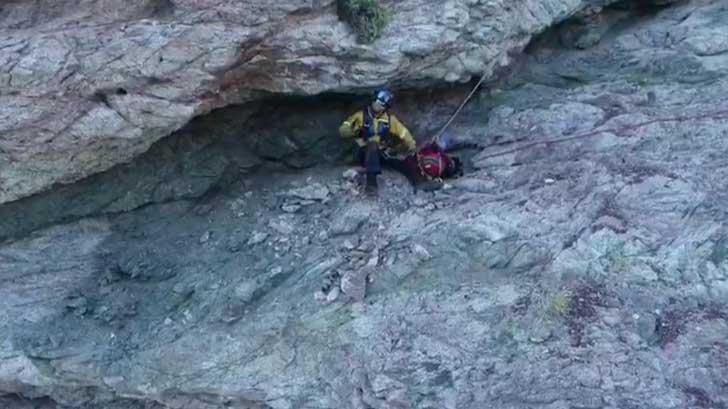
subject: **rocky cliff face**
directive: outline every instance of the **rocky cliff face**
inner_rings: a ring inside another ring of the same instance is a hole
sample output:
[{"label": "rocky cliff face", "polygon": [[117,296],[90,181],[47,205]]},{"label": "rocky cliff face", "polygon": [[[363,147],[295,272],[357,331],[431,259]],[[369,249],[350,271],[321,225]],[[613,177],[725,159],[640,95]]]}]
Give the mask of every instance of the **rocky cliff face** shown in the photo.
[{"label": "rocky cliff face", "polygon": [[0,6],[0,103],[3,107],[0,118],[0,204],[42,191],[54,184],[72,182],[130,160],[147,150],[156,141],[182,127],[194,117],[226,105],[256,100],[266,95],[313,95],[328,91],[353,91],[387,83],[426,86],[446,81],[464,81],[508,63],[508,51],[519,51],[535,34],[578,12],[594,12],[603,1],[560,0],[506,1],[385,1],[391,22],[380,40],[369,46],[357,44],[349,27],[338,19],[334,2],[330,0],[283,1],[172,0],[96,1],[9,1]]},{"label": "rocky cliff face", "polygon": [[[649,2],[623,3],[565,22],[538,37],[520,57],[510,76],[479,93],[450,129],[451,136],[480,143],[482,150],[466,152],[469,174],[437,192],[412,194],[403,177],[387,172],[379,200],[364,200],[341,174],[346,168],[329,165],[289,172],[318,159],[298,156],[318,140],[310,129],[331,129],[356,102],[311,98],[294,105],[288,100],[221,110],[196,120],[137,159],[78,183],[2,206],[0,261],[0,406],[12,408],[210,408],[518,408],[722,408],[728,406],[728,234],[727,225],[728,45],[725,34],[728,9],[723,1],[695,0],[662,7]],[[460,94],[443,91],[406,96],[398,107],[403,119],[423,134],[445,119]],[[141,15],[176,16],[179,10],[147,3],[114,19]],[[3,14],[21,32],[29,24],[16,3]],[[54,7],[33,16],[35,24],[57,24]],[[251,170],[261,161],[287,165],[261,172]],[[293,16],[312,16],[317,8],[311,5]],[[550,16],[559,15],[558,8],[539,2]],[[471,11],[494,3],[466,2]],[[135,95],[128,86],[115,101]],[[239,138],[240,128],[257,130]]]}]

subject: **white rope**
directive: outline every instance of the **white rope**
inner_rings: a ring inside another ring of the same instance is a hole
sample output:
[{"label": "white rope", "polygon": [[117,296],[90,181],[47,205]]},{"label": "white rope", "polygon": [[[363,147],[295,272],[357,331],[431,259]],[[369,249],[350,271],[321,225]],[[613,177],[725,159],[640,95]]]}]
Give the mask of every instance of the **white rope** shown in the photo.
[{"label": "white rope", "polygon": [[487,74],[485,72],[480,78],[480,79],[462,103],[440,130],[434,136],[431,141],[436,143],[438,140],[453,121],[457,117],[464,107],[469,101],[478,89],[485,79]]}]

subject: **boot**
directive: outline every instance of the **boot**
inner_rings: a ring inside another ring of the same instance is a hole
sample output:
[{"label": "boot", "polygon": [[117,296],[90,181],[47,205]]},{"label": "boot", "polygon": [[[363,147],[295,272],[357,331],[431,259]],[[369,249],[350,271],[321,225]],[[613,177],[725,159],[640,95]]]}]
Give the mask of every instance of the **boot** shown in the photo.
[{"label": "boot", "polygon": [[377,174],[366,173],[366,179],[365,188],[364,190],[366,195],[371,196],[376,196],[378,193],[378,189]]}]

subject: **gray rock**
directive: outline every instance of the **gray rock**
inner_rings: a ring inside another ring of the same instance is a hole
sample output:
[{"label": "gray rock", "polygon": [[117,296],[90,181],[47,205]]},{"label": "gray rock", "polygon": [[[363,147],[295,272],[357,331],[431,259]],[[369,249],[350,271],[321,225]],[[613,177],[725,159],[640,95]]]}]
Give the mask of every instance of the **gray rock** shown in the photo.
[{"label": "gray rock", "polygon": [[414,244],[412,247],[412,251],[419,259],[424,260],[428,260],[432,258],[432,256],[428,250],[423,246],[419,244]]},{"label": "gray rock", "polygon": [[289,219],[281,217],[275,220],[271,220],[268,225],[271,229],[283,236],[289,236],[295,231],[295,227]]},{"label": "gray rock", "polygon": [[289,190],[286,195],[294,197],[305,200],[314,201],[324,201],[329,198],[330,193],[329,189],[325,186],[319,183],[313,183],[303,187],[295,189]]},{"label": "gray rock", "polygon": [[[482,91],[451,126],[484,146],[483,154],[470,152],[499,190],[476,194],[461,188],[431,195],[431,210],[404,195],[406,182],[386,170],[381,197],[365,204],[331,190],[325,212],[281,216],[276,195],[310,178],[328,187],[341,180],[342,167],[238,173],[236,162],[216,162],[224,150],[197,133],[210,150],[169,143],[154,149],[162,168],[175,168],[161,178],[144,179],[145,169],[126,168],[125,189],[112,183],[121,170],[92,190],[72,189],[39,207],[22,204],[0,218],[0,338],[0,406],[126,409],[316,408],[600,408],[643,407],[666,409],[726,406],[726,342],[728,338],[726,228],[726,117],[726,66],[722,53],[705,57],[685,46],[685,41],[724,32],[725,8],[722,1],[687,1],[634,16],[624,1],[603,11],[597,2],[584,13],[602,13],[605,34],[596,46],[577,51],[560,46],[562,25],[535,42],[499,93]],[[547,0],[505,5],[495,2],[390,3],[394,19],[405,13],[409,24],[391,30],[420,30],[436,18],[456,34],[500,50],[489,38],[527,37],[534,27],[551,24],[537,16],[569,16],[576,3]],[[236,8],[212,7],[216,23],[224,30],[255,26],[260,43],[236,43],[235,54],[256,47],[250,66],[272,58],[290,69],[289,52],[267,47],[285,36],[290,47],[317,51],[296,64],[309,64],[332,45],[308,33],[312,24],[348,32],[329,20],[333,2],[304,2],[294,5],[249,2],[237,7],[282,7],[277,17],[251,13],[235,15]],[[406,84],[406,68],[438,62],[407,43],[407,59],[388,66],[382,55],[398,58],[404,38],[368,46],[339,43],[341,59],[366,61],[340,70],[361,70],[361,80],[399,75]],[[66,3],[44,2],[41,11],[20,19],[19,7],[34,8],[33,2],[9,2],[1,12],[5,40],[23,42],[24,35],[60,38],[52,26],[74,38],[76,24],[62,24]],[[397,110],[416,112],[411,122],[440,122],[461,102],[461,88],[433,92],[432,99],[398,93]],[[211,231],[224,238],[239,225],[246,232],[283,221],[295,230],[290,236],[272,229],[270,246],[246,247],[233,254],[223,246],[199,246],[200,232]],[[160,37],[146,35],[155,18],[137,19],[137,14],[166,8],[161,1],[111,17],[99,6],[96,18],[125,18],[128,34],[151,50]],[[271,140],[254,131],[264,126],[231,120],[223,125],[257,137],[225,139],[225,147],[271,143],[263,152],[297,152],[291,136]],[[361,240],[353,250],[341,251],[339,238],[308,241],[338,222]],[[205,9],[185,16],[189,24],[172,29],[167,22],[179,15],[172,8],[155,30],[195,31],[198,23],[214,18]],[[333,303],[320,290],[323,274],[341,269],[352,274],[331,287],[344,289]],[[208,191],[212,210],[198,218],[183,188],[189,182],[193,198],[212,184],[221,191]],[[29,66],[5,64],[32,93],[41,78],[23,74]],[[166,92],[185,94],[184,69],[171,72]],[[6,234],[22,218],[37,218],[33,234]],[[285,99],[272,118],[261,106],[261,123],[282,127]],[[314,74],[324,82],[328,71],[306,72],[284,84],[292,89]],[[86,299],[86,314],[74,314],[66,304],[80,295]],[[425,264],[410,254],[418,242],[433,256]],[[207,157],[214,165],[207,174],[204,160],[166,161],[165,152],[177,158]],[[278,67],[254,82],[275,86]],[[219,75],[231,88],[251,80],[245,76],[234,81],[222,70]],[[222,204],[241,197],[241,218]],[[361,204],[367,209],[346,224],[344,214]],[[501,160],[486,155],[521,146]],[[49,146],[29,144],[24,149],[38,149],[40,162]],[[150,205],[117,215],[107,209],[137,208],[141,202]],[[476,63],[467,56],[443,65],[455,65]],[[134,177],[140,177],[141,199],[132,189]],[[51,204],[63,209],[43,220]],[[130,137],[122,128],[108,140]],[[349,76],[343,76],[332,87],[346,87]],[[80,138],[74,154],[92,142]],[[81,17],[93,1],[73,10]],[[502,16],[521,15],[516,26]],[[651,105],[643,104],[650,91],[656,96]],[[149,115],[129,115],[130,120],[147,120]],[[337,302],[350,296],[367,302]],[[377,264],[357,271],[348,265],[352,265]],[[120,152],[133,141],[118,140]],[[184,94],[178,103],[197,104]],[[572,138],[562,142],[539,143],[553,138]],[[578,137],[599,128],[609,132]],[[80,84],[69,76],[68,91]],[[176,41],[164,46],[174,56]],[[312,134],[321,132],[313,115]],[[179,0],[173,7],[196,7]],[[13,149],[0,162],[20,154]],[[93,73],[82,84],[103,77]],[[295,134],[279,128],[270,134]],[[38,104],[51,97],[39,92]],[[365,271],[377,279],[366,284]]]},{"label": "gray rock", "polygon": [[229,237],[227,245],[228,250],[233,253],[239,252],[245,248],[248,243],[248,239],[239,235],[234,234]]},{"label": "gray rock", "polygon": [[284,212],[289,213],[294,213],[298,212],[301,208],[301,206],[296,204],[284,204],[281,208]]},{"label": "gray rock", "polygon": [[333,236],[337,236],[356,233],[363,224],[370,219],[374,210],[370,204],[366,203],[355,203],[334,218],[329,233]]},{"label": "gray rock", "polygon": [[366,292],[367,270],[359,270],[355,271],[348,271],[344,273],[341,279],[341,290],[353,300],[358,302],[364,300]]},{"label": "gray rock", "polygon": [[[189,1],[175,2],[136,0],[112,5],[100,0],[86,0],[81,4],[65,0],[50,5],[15,3],[6,4],[0,25],[3,71],[0,76],[4,91],[1,104],[7,114],[0,116],[0,130],[4,135],[0,147],[7,156],[0,164],[0,204],[45,190],[55,183],[69,183],[125,162],[146,151],[154,142],[185,125],[192,118],[227,105],[247,102],[273,95],[310,95],[370,88],[394,79],[421,86],[443,82],[464,82],[483,72],[488,76],[509,60],[509,52],[523,48],[535,34],[595,2],[585,1],[530,0],[522,7],[501,7],[481,2],[424,4],[401,2],[387,9],[391,19],[383,34],[390,47],[374,47],[357,44],[354,33],[338,17],[329,0],[314,8],[310,2],[260,0],[253,2],[218,1],[215,8]],[[263,154],[264,158],[280,154],[280,148]],[[284,138],[277,138],[283,146],[291,143]],[[294,19],[296,24],[280,24]]]},{"label": "gray rock", "polygon": [[456,188],[458,188],[469,192],[478,193],[488,193],[492,192],[497,188],[497,184],[492,181],[468,177],[455,180],[452,184]]},{"label": "gray rock", "polygon": [[253,246],[262,243],[268,239],[269,235],[268,233],[263,232],[259,232],[255,231],[248,240],[247,243],[249,246]]}]

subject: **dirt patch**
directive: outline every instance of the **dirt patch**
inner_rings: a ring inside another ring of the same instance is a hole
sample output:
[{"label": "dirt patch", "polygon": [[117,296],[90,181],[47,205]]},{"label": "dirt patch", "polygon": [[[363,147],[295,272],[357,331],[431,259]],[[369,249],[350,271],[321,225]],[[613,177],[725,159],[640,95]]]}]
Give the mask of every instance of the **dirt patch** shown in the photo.
[{"label": "dirt patch", "polygon": [[583,284],[574,289],[571,293],[567,310],[565,316],[566,323],[568,327],[572,345],[577,346],[584,346],[584,331],[587,324],[594,321],[598,315],[597,308],[604,307],[607,294],[606,290],[600,285],[595,285]]},{"label": "dirt patch", "polygon": [[728,322],[728,312],[719,306],[711,305],[692,310],[681,310],[679,309],[668,311],[661,316],[657,318],[655,331],[657,335],[657,343],[663,348],[676,340],[679,336],[685,332],[688,323],[716,320],[723,320]]}]

